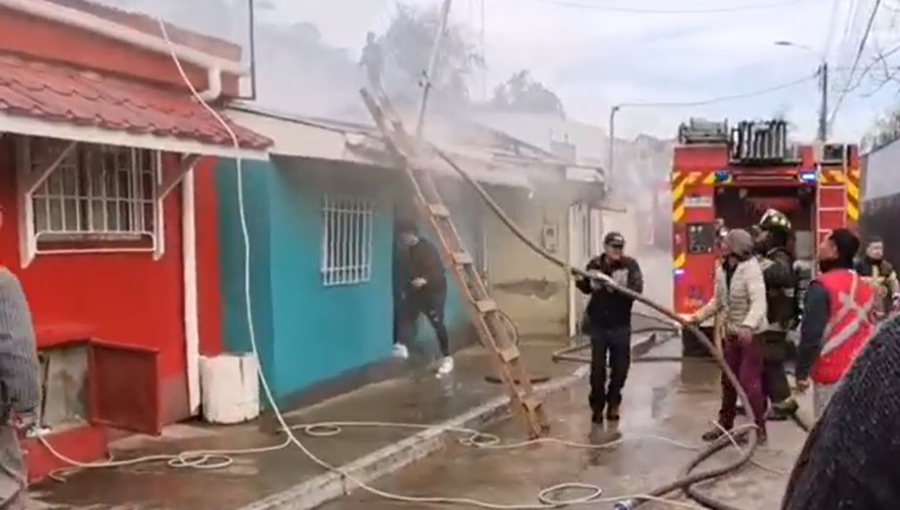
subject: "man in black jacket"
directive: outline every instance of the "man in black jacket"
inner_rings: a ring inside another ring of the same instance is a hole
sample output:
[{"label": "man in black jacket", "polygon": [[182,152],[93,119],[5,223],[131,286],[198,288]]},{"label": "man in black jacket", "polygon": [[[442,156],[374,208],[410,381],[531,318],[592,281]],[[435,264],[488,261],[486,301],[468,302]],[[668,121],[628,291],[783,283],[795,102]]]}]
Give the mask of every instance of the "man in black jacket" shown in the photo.
[{"label": "man in black jacket", "polygon": [[[453,359],[450,355],[449,337],[445,322],[445,307],[448,290],[444,266],[439,252],[435,245],[429,241],[419,237],[415,222],[405,221],[398,224],[398,232],[402,245],[407,248],[406,261],[408,265],[406,274],[409,278],[405,292],[404,309],[401,313],[404,331],[413,331],[419,316],[424,315],[435,331],[442,358],[438,370],[438,375],[446,375],[453,371],[454,367]],[[408,335],[403,335],[405,340],[409,340]],[[395,347],[395,354],[400,349]]]},{"label": "man in black jacket", "polygon": [[[619,411],[622,398],[622,390],[626,381],[631,361],[631,314],[634,300],[612,289],[599,278],[582,278],[575,283],[580,291],[591,296],[587,308],[592,353],[590,382],[591,390],[589,401],[592,411],[592,421],[596,424],[603,424],[605,409],[607,420],[616,421],[621,417]],[[623,254],[626,239],[618,232],[609,232],[604,239],[604,253],[588,262],[586,269],[587,273],[601,273],[618,284],[639,293],[643,292],[643,277],[638,261]],[[607,361],[610,367],[609,379],[607,382]]]}]

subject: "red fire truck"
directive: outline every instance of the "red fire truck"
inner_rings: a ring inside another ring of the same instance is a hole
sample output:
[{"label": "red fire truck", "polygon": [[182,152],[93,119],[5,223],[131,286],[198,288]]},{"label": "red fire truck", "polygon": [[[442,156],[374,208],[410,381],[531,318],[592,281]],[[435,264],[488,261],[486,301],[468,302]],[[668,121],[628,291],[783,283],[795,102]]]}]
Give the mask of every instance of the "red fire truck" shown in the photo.
[{"label": "red fire truck", "polygon": [[[727,123],[692,119],[680,126],[671,175],[674,281],[674,307],[678,313],[692,313],[712,297],[717,223],[722,222],[729,228],[746,228],[756,223],[766,209],[774,208],[788,215],[795,230],[795,250],[800,268],[812,272],[817,244],[832,228],[855,228],[860,212],[860,179],[859,146],[850,144],[825,144],[818,152],[813,145],[792,144],[788,139],[788,125],[784,120],[742,121],[731,127]],[[685,332],[683,353],[687,356],[705,356],[706,351],[693,336]],[[712,322],[703,325],[711,330]]]}]

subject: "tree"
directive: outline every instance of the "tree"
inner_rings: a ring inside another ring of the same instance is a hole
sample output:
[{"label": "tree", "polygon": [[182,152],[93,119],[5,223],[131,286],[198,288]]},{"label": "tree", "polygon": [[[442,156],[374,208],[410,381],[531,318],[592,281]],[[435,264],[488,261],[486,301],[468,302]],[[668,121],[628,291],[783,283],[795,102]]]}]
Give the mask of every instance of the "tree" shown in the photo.
[{"label": "tree", "polygon": [[871,149],[877,149],[894,141],[900,139],[900,107],[895,107],[884,114],[877,119],[874,126],[869,133],[867,133],[863,140],[864,147]]},{"label": "tree", "polygon": [[492,108],[503,111],[508,111],[547,114],[565,118],[565,112],[561,99],[551,90],[541,83],[534,80],[528,70],[522,70],[515,73],[505,82],[496,87],[490,104]]},{"label": "tree", "polygon": [[[421,82],[427,69],[441,21],[440,9],[436,8],[422,8],[400,3],[390,25],[380,40],[388,65],[398,70],[403,77],[404,85],[398,93],[412,93]],[[477,71],[484,68],[484,61],[465,26],[450,23],[443,39],[434,75],[431,79],[433,96],[438,102],[445,102],[456,105],[468,103],[470,99],[469,79]]]}]

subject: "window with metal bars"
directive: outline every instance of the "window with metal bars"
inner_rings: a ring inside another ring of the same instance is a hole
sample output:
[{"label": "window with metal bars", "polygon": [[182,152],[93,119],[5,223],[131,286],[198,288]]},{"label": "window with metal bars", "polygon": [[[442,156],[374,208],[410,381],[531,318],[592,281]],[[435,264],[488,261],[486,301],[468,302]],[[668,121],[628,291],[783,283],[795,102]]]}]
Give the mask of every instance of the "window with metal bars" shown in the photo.
[{"label": "window with metal bars", "polygon": [[[159,160],[158,152],[144,149],[79,143],[35,190],[31,196],[33,211],[33,226],[37,242],[74,241],[149,241],[155,236],[157,216],[155,199]],[[48,142],[42,139],[30,139],[30,171],[36,172],[47,159],[41,157]]]},{"label": "window with metal bars", "polygon": [[326,195],[323,199],[322,216],[323,228],[321,269],[324,286],[350,285],[369,281],[371,277],[373,226],[375,207],[374,202],[366,199]]}]

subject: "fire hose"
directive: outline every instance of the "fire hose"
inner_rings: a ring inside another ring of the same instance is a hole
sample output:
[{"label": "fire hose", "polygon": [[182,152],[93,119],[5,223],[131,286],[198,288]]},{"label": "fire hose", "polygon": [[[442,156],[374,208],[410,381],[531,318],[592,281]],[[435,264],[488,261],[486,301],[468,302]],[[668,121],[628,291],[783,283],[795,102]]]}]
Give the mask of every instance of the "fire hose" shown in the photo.
[{"label": "fire hose", "polygon": [[[655,498],[679,490],[700,504],[714,510],[740,510],[732,506],[714,499],[696,490],[693,486],[699,483],[714,480],[738,470],[751,461],[759,442],[759,432],[754,426],[739,430],[735,430],[733,434],[723,434],[692,460],[678,479],[649,491],[647,495]],[[648,298],[609,279],[603,277],[602,282],[614,290],[644,304],[653,310],[674,321],[695,336],[709,352],[727,380],[735,389],[751,423],[756,423],[756,417],[750,401],[737,376],[708,336],[694,323],[686,321],[673,311]],[[481,185],[444,152],[435,147],[436,154],[468,183],[497,217],[516,238],[549,262],[568,271],[575,277],[597,279],[597,276],[570,265],[546,251],[523,232]],[[704,461],[732,444],[735,439],[741,439],[748,438],[747,445],[740,457],[727,465],[699,472],[694,472]],[[615,510],[631,510],[640,507],[651,499],[637,498],[616,503]],[[685,358],[636,358],[635,362],[654,361],[681,361]]]}]

